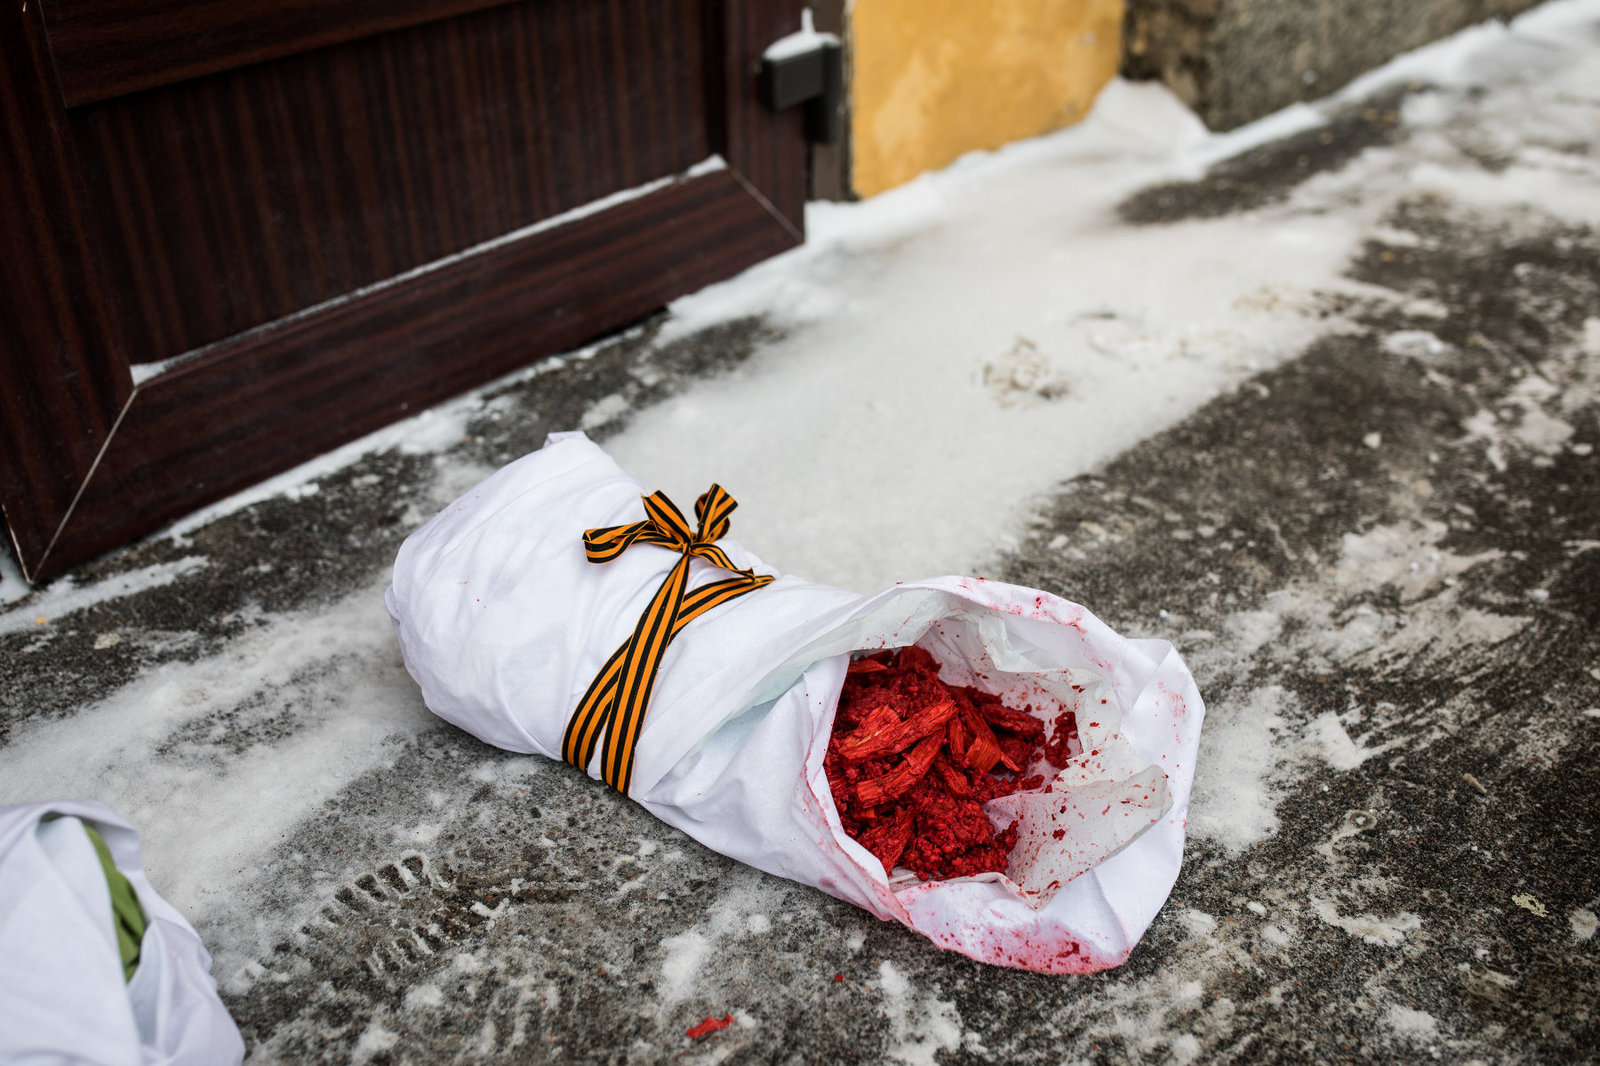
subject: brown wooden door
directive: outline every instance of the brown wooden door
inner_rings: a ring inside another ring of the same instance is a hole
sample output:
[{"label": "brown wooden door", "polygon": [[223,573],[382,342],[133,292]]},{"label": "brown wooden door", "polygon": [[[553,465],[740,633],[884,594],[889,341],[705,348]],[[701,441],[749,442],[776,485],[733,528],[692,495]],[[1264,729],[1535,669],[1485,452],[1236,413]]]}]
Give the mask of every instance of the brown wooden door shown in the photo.
[{"label": "brown wooden door", "polygon": [[576,345],[802,240],[806,153],[799,109],[775,115],[756,102],[756,65],[765,46],[800,26],[800,0],[11,0],[0,17],[0,504],[25,574],[37,580],[157,528],[187,511],[541,356]]}]

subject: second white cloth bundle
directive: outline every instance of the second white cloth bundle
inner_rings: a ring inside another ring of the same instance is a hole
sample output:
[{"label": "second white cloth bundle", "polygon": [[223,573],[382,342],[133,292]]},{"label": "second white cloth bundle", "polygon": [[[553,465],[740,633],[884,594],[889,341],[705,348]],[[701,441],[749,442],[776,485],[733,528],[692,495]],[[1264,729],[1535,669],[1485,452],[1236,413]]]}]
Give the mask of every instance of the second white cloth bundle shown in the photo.
[{"label": "second white cloth bundle", "polygon": [[[406,663],[432,711],[497,747],[572,761],[718,852],[766,871],[812,885],[981,961],[1047,972],[1087,972],[1122,963],[1164,902],[1178,873],[1203,705],[1191,675],[1169,643],[1121,638],[1081,606],[1032,589],[959,576],[903,583],[868,597],[778,574],[725,535],[727,509],[708,493],[698,539],[658,531],[676,524],[604,452],[581,434],[553,434],[543,448],[499,470],[410,536],[401,548],[386,600]],[[844,831],[822,766],[851,653],[913,644],[934,655],[946,683],[977,688],[1044,717],[1074,709],[1082,748],[1044,788],[991,800],[985,810],[996,824],[1018,826],[1007,872],[929,882],[884,866]],[[663,608],[676,581],[696,613]]]},{"label": "second white cloth bundle", "polygon": [[67,800],[0,807],[0,1063],[89,1063],[114,1066],[228,1066],[243,1060],[244,1042],[220,999],[209,971],[211,959],[191,925],[150,884],[141,867],[138,832],[104,805],[92,801]]}]

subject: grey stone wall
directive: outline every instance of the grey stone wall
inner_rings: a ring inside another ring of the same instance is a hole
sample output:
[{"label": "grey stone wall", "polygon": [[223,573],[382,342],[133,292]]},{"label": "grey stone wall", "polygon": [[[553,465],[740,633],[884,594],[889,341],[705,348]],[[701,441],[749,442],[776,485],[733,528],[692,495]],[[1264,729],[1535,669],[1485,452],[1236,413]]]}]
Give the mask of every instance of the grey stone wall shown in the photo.
[{"label": "grey stone wall", "polygon": [[1231,129],[1295,102],[1323,96],[1400,53],[1484,20],[1514,15],[1535,5],[1536,0],[1128,0],[1123,73],[1130,78],[1162,80],[1214,130]]}]

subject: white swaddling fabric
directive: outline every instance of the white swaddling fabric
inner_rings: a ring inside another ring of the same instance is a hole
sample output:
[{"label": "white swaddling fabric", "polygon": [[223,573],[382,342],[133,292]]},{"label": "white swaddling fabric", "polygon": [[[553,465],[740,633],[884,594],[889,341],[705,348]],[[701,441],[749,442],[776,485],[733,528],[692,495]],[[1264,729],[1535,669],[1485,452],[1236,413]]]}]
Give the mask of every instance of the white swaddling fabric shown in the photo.
[{"label": "white swaddling fabric", "polygon": [[[735,565],[777,580],[697,617],[666,649],[639,739],[629,796],[665,821],[731,858],[823,890],[981,961],[1047,972],[1089,972],[1122,963],[1156,914],[1176,880],[1204,705],[1189,672],[1169,643],[1121,638],[1082,607],[1040,591],[975,578],[949,577],[903,583],[867,597],[776,573],[729,536],[717,542]],[[644,543],[601,565],[587,560],[584,530],[640,521],[645,490],[581,433],[561,433],[479,484],[411,535],[400,549],[386,600],[407,666],[432,711],[494,746],[560,759],[567,722],[607,658],[626,640],[680,554]],[[998,828],[1020,823],[1007,873],[924,882],[898,868],[893,876],[842,828],[822,765],[851,652],[914,644],[934,655],[948,684],[976,686],[1049,722],[1063,708],[1075,709],[1083,750],[1040,791],[994,799],[985,808]],[[729,574],[697,559],[690,568],[691,589]],[[599,751],[587,771],[600,779]]]},{"label": "white swaddling fabric", "polygon": [[[210,972],[211,959],[191,925],[152,888],[141,867],[138,832],[104,805],[89,801],[59,801],[0,807],[0,1063],[78,1063],[105,1066],[224,1066],[241,1063],[245,1049],[240,1033],[219,998]],[[117,868],[133,888],[146,919],[136,971],[125,980],[105,872],[84,827],[91,824],[103,839]]]}]

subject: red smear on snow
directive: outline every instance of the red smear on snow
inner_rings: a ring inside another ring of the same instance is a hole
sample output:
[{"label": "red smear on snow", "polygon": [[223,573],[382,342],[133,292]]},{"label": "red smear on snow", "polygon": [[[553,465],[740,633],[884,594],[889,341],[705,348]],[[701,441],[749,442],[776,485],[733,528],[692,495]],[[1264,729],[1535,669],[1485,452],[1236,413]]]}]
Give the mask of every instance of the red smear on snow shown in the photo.
[{"label": "red smear on snow", "polygon": [[731,1014],[719,1019],[708,1017],[701,1023],[687,1030],[685,1035],[691,1039],[700,1039],[712,1033],[732,1026],[734,1020]]},{"label": "red smear on snow", "polygon": [[1042,759],[1059,772],[1077,745],[1076,719],[1070,709],[1056,715],[1051,735],[1030,707],[1020,711],[1008,708],[997,697],[974,688],[950,686],[938,679],[938,662],[925,650],[911,645],[894,654],[882,652],[853,663],[844,683],[824,765],[845,831],[876,857],[888,872],[900,864],[925,881],[1005,871],[1019,832],[1015,823],[997,832],[982,807],[988,799],[1043,787],[1044,775],[1022,776],[1023,769]]}]

